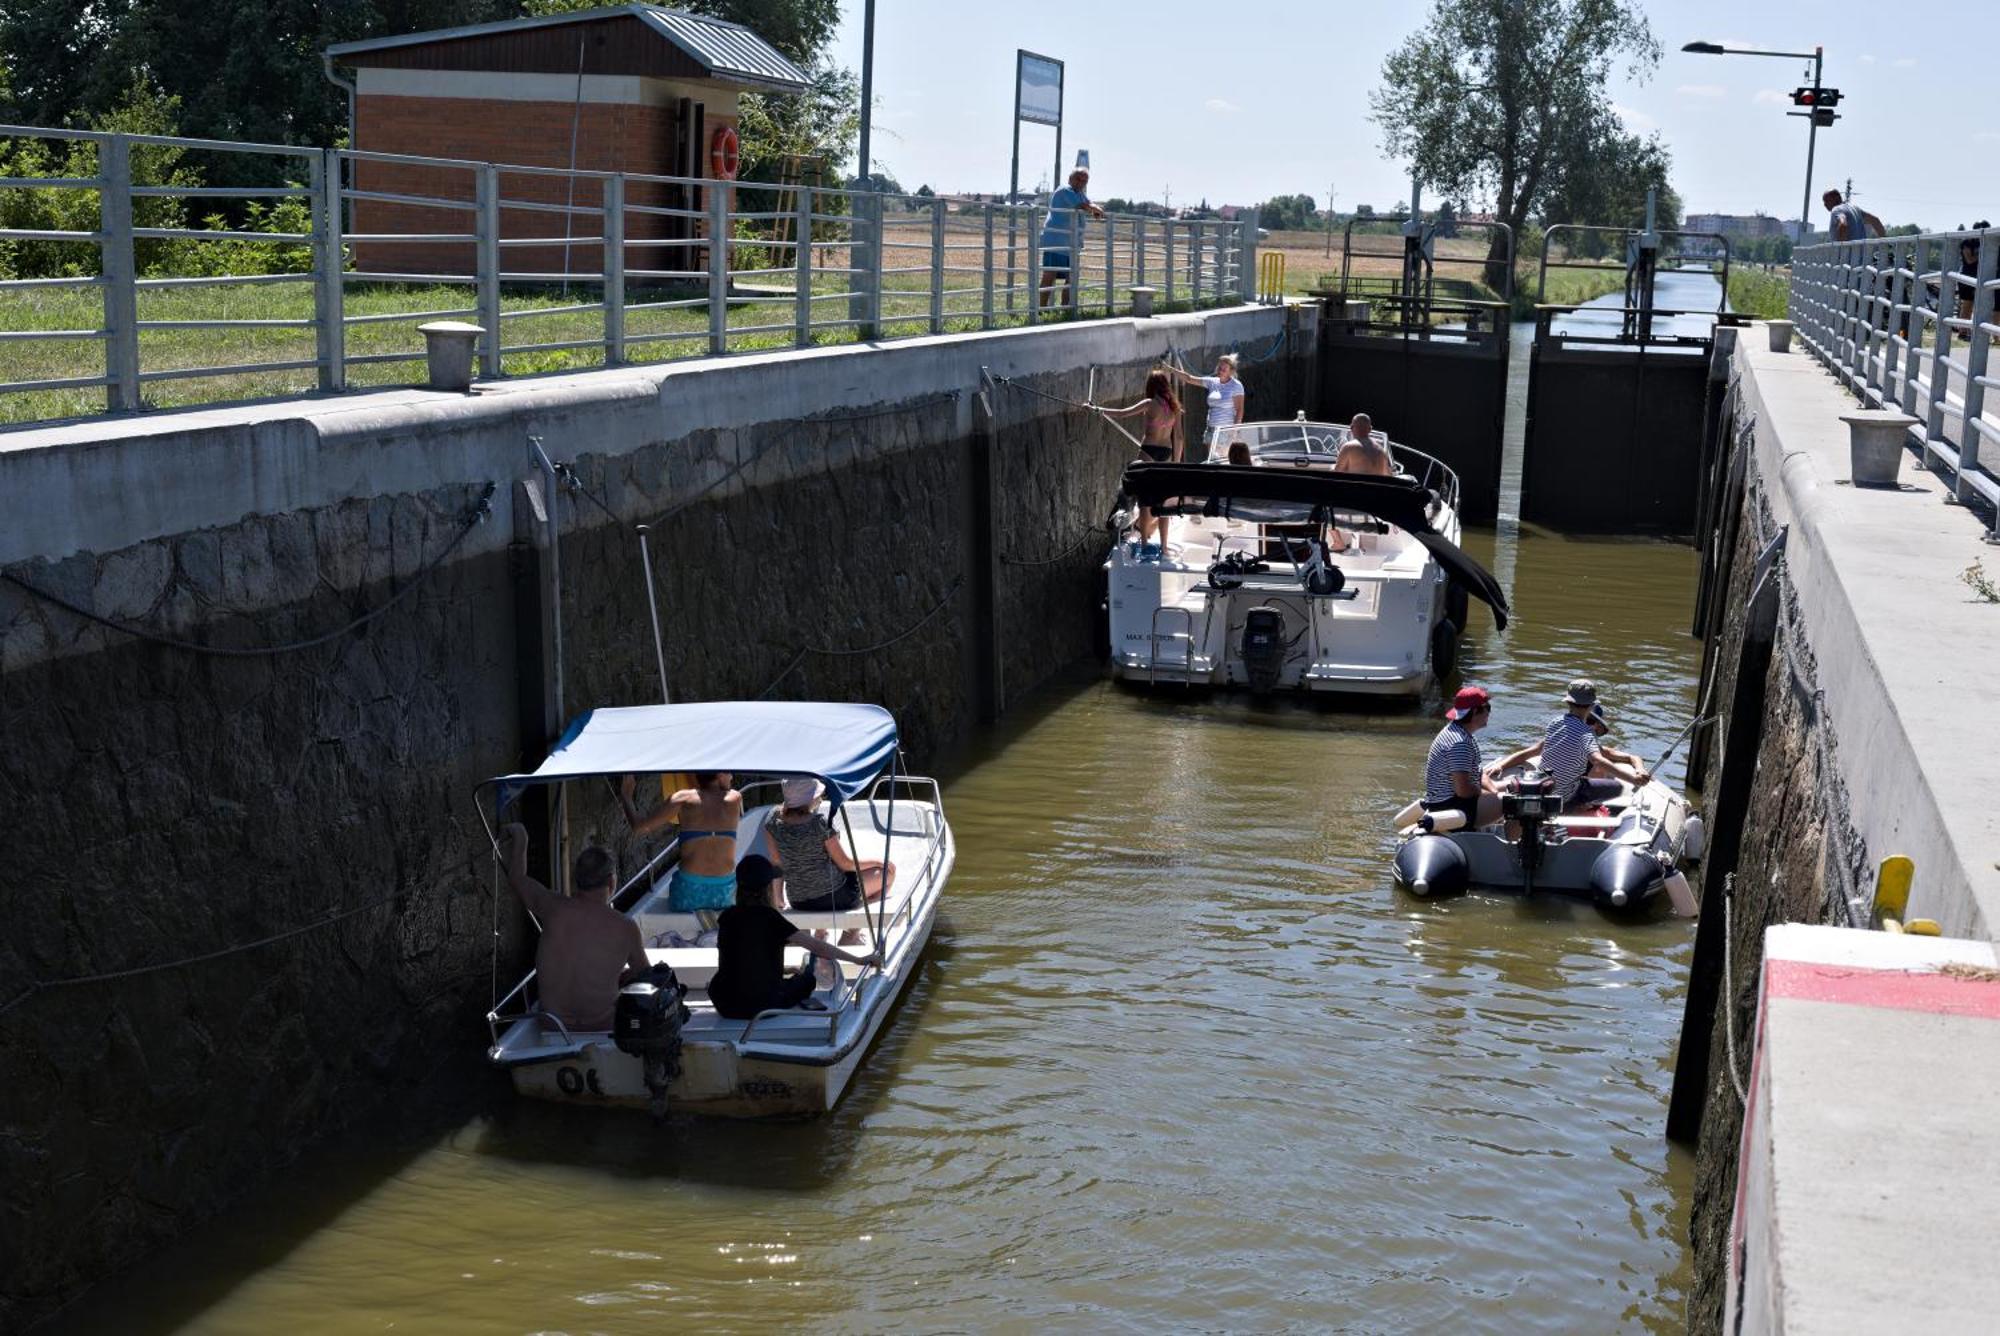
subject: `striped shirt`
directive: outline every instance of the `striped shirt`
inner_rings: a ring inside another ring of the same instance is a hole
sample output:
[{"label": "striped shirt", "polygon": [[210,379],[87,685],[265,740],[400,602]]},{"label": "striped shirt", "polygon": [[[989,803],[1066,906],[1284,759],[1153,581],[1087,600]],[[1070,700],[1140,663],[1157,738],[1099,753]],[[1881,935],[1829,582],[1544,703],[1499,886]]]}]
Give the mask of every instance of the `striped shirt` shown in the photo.
[{"label": "striped shirt", "polygon": [[1540,760],[1542,768],[1554,777],[1556,794],[1566,799],[1574,793],[1588,771],[1591,759],[1598,753],[1600,743],[1586,720],[1566,711],[1552,719],[1545,734]]},{"label": "striped shirt", "polygon": [[1456,796],[1452,780],[1453,772],[1466,772],[1472,776],[1476,785],[1482,766],[1480,749],[1475,737],[1457,721],[1449,721],[1438,733],[1430,746],[1427,758],[1425,803],[1447,802]]}]

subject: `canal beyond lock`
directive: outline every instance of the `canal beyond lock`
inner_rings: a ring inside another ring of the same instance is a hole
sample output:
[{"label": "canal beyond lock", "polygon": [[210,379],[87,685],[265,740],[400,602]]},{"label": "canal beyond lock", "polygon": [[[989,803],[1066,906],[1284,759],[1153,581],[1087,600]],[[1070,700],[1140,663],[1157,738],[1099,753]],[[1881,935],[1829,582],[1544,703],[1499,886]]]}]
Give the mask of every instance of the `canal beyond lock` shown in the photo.
[{"label": "canal beyond lock", "polygon": [[[1417,786],[1440,703],[1400,713],[1131,692],[1083,674],[1019,706],[946,787],[960,858],[924,968],[841,1106],[816,1123],[761,1125],[603,1113],[517,1102],[496,1076],[472,1119],[418,1142],[314,1154],[291,1180],[58,1319],[66,1329],[266,1332],[786,1329],[1681,1330],[1691,1161],[1662,1137],[1692,927],[1666,918],[1619,922],[1567,901],[1483,896],[1425,904],[1390,888],[1391,814]],[[1597,679],[1621,745],[1651,760],[1690,717],[1699,649],[1689,635],[1695,554],[1667,543],[1575,541],[1515,529],[1505,496],[1501,529],[1466,539],[1510,591],[1518,618],[1503,636],[1476,605],[1463,674],[1496,694],[1488,756],[1534,737],[1572,675]]]}]

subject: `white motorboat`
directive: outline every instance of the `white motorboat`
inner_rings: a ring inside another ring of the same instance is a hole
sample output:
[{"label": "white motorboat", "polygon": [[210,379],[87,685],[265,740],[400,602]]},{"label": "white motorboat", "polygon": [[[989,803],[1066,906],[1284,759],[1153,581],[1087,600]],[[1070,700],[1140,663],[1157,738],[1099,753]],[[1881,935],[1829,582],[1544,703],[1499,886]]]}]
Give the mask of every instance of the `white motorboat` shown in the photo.
[{"label": "white motorboat", "polygon": [[[877,706],[804,702],[729,702],[597,709],[573,723],[546,761],[533,772],[495,778],[500,809],[527,786],[565,784],[629,775],[724,770],[737,776],[747,804],[737,832],[737,860],[758,849],[765,820],[779,779],[809,775],[824,784],[832,823],[854,858],[895,861],[898,872],[886,898],[847,912],[786,913],[800,929],[859,932],[858,954],[880,945],[881,966],[839,963],[837,981],[814,995],[824,1010],[770,1010],[746,1021],[719,1016],[705,993],[718,962],[712,934],[694,914],[667,911],[671,845],[622,886],[613,903],[639,922],[656,973],[622,992],[615,1031],[573,1032],[538,1006],[532,971],[489,1012],[489,1061],[509,1072],[519,1094],[571,1104],[681,1110],[729,1117],[814,1116],[835,1106],[920,961],[956,856],[937,781],[901,773],[895,721]],[[807,953],[787,947],[787,967],[804,966]],[[568,850],[557,848],[554,866],[568,867]]]},{"label": "white motorboat", "polygon": [[[1398,470],[1393,476],[1336,473],[1332,465],[1349,429],[1297,419],[1220,429],[1205,464],[1134,463],[1126,472],[1119,516],[1140,505],[1169,518],[1174,540],[1158,558],[1122,542],[1106,562],[1109,645],[1114,674],[1131,682],[1412,697],[1453,671],[1472,596],[1488,603],[1504,628],[1506,597],[1490,574],[1459,548],[1458,479],[1452,470],[1429,456],[1384,439]],[[1227,464],[1230,447],[1247,445],[1252,464]],[[1326,534],[1337,530],[1349,541],[1344,551],[1329,552]]]},{"label": "white motorboat", "polygon": [[1482,829],[1449,828],[1464,815],[1452,810],[1428,819],[1414,802],[1395,816],[1402,839],[1393,861],[1397,887],[1421,898],[1455,894],[1474,888],[1562,894],[1614,910],[1637,908],[1665,893],[1680,913],[1691,914],[1695,904],[1680,868],[1700,859],[1703,838],[1701,822],[1681,795],[1655,778],[1639,788],[1622,783],[1620,794],[1593,811],[1567,813],[1546,777],[1522,775],[1514,792],[1502,794],[1503,821]]}]

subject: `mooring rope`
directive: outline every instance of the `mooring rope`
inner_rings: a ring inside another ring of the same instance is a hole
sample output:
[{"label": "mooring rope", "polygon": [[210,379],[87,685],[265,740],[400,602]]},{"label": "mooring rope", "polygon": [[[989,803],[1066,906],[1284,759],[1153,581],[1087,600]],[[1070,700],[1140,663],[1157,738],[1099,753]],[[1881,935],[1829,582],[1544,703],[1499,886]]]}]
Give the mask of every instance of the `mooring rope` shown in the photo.
[{"label": "mooring rope", "polygon": [[379,605],[331,631],[300,641],[281,645],[234,648],[183,640],[102,615],[8,571],[0,571],[0,579],[80,618],[137,639],[164,647],[212,656],[241,658],[273,657],[317,647],[343,637],[386,614],[423,584],[452,554],[478,524],[491,514],[495,484],[489,482],[480,501],[476,503],[451,541],[419,569],[401,589]]},{"label": "mooring rope", "polygon": [[[44,980],[31,978],[24,987],[0,1007],[1,1017],[39,994],[88,985],[112,982],[179,969],[255,950],[331,926],[407,896],[410,892],[405,888],[308,922],[257,939],[183,957],[120,969]],[[438,880],[459,875],[492,856],[489,851],[483,851],[461,865],[439,875]]]},{"label": "mooring rope", "polygon": [[797,651],[785,667],[758,695],[757,699],[763,699],[811,656],[834,657],[852,657],[875,653],[893,646],[909,638],[926,625],[954,600],[963,587],[964,580],[962,576],[955,580],[939,601],[906,628],[889,637],[869,645],[849,648],[832,648],[808,646]]},{"label": "mooring rope", "polygon": [[1040,559],[1024,559],[1006,555],[999,557],[1003,564],[1027,568],[1042,567],[1056,564],[1080,552],[1094,541],[1110,537],[1103,529],[1093,529],[1086,532],[1073,544],[1052,556]]}]

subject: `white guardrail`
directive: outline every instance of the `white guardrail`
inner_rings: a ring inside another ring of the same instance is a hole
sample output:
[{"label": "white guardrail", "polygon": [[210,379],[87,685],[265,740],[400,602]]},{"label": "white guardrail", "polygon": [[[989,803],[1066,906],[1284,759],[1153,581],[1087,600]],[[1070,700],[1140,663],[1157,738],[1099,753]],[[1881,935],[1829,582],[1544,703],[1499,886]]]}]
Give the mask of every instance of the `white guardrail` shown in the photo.
[{"label": "white guardrail", "polygon": [[1909,437],[1926,466],[1943,469],[1960,501],[1979,500],[2000,515],[2000,395],[1990,356],[2000,330],[1995,311],[2000,302],[2000,227],[1984,230],[1810,245],[1794,252],[1789,309],[1800,338],[1829,368],[1872,405],[1917,418]]},{"label": "white guardrail", "polygon": [[[0,421],[24,421],[94,411],[75,394],[101,387],[112,412],[152,407],[159,381],[203,381],[166,397],[186,403],[403,382],[425,355],[418,323],[462,317],[482,326],[476,371],[482,376],[949,332],[1129,311],[1134,288],[1151,287],[1165,310],[1237,303],[1254,298],[1255,211],[1232,221],[1113,215],[1076,226],[1077,279],[1042,308],[1042,208],[786,185],[585,171],[354,151],[0,125],[0,147],[42,140],[42,162],[95,161],[90,175],[0,177],[0,209],[0,222],[37,213],[23,193],[80,192],[90,229],[0,227]],[[233,165],[229,179],[269,180],[270,185],[134,185],[134,154],[198,154]],[[142,225],[149,213],[243,206],[248,200],[306,223],[290,232]],[[293,272],[215,272],[250,246],[291,248]],[[31,248],[68,246],[60,273],[41,275]]]}]

